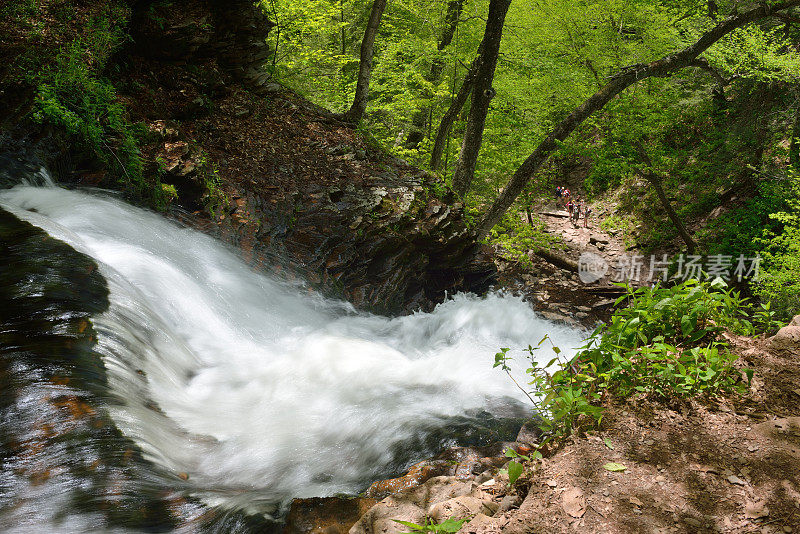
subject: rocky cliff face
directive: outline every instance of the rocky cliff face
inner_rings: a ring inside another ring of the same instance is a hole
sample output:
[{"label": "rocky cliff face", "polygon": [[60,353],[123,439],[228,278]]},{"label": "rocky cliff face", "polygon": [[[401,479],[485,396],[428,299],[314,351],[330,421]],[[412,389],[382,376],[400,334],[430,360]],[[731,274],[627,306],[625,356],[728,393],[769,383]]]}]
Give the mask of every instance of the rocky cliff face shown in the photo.
[{"label": "rocky cliff face", "polygon": [[268,196],[248,191],[235,198],[233,213],[217,223],[216,229],[206,226],[227,241],[240,247],[245,258],[255,264],[277,267],[302,276],[313,286],[324,291],[342,294],[356,306],[380,312],[394,312],[428,307],[449,292],[462,290],[484,292],[493,281],[494,269],[465,226],[462,207],[457,203],[450,205],[437,198],[431,198],[420,180],[409,179],[394,181],[378,178],[368,183],[339,186],[310,185],[273,204]]}]

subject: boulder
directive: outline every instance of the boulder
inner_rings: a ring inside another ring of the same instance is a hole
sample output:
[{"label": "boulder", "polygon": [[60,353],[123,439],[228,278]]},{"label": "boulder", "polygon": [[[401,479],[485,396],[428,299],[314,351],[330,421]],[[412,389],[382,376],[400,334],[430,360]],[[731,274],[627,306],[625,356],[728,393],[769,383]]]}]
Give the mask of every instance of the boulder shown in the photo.
[{"label": "boulder", "polygon": [[408,532],[408,528],[394,521],[396,520],[407,521],[422,525],[426,520],[427,513],[432,505],[465,496],[477,498],[484,495],[475,483],[460,480],[455,477],[441,476],[430,479],[420,486],[383,499],[367,511],[349,531],[350,534],[397,534]]},{"label": "boulder", "polygon": [[394,520],[406,521],[418,524],[424,524],[426,520],[425,511],[413,502],[394,499],[390,497],[371,508],[367,513],[363,515],[349,531],[349,534],[399,534],[408,532],[409,528]]},{"label": "boulder", "polygon": [[447,500],[442,502],[433,504],[428,508],[427,515],[430,519],[433,519],[436,523],[440,523],[450,518],[458,520],[473,516],[479,513],[492,516],[497,510],[499,506],[488,498],[481,498],[471,495],[466,495]]},{"label": "boulder", "polygon": [[467,534],[474,534],[480,532],[489,532],[496,531],[497,527],[494,523],[497,521],[485,514],[479,513],[467,523],[462,528],[459,532]]},{"label": "boulder", "polygon": [[768,340],[769,346],[773,350],[781,352],[788,352],[800,355],[800,315],[793,318],[790,324],[781,329],[773,336]]}]

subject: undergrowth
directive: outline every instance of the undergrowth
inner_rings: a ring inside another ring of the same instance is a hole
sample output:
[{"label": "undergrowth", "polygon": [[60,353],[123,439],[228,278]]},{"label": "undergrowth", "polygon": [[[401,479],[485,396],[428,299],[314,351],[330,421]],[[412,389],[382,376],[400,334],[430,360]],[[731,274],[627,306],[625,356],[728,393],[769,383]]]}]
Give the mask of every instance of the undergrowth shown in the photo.
[{"label": "undergrowth", "polygon": [[35,89],[35,99],[30,118],[39,123],[52,125],[64,132],[77,150],[77,155],[100,163],[115,177],[121,189],[137,201],[141,201],[163,210],[169,202],[172,191],[162,186],[157,175],[149,178],[145,177],[139,143],[145,132],[142,126],[129,121],[124,103],[120,100],[112,83],[102,75],[112,55],[128,38],[125,28],[129,7],[111,1],[103,15],[95,18],[78,34],[62,42],[54,56],[37,56],[35,50],[20,76]]},{"label": "undergrowth", "polygon": [[[539,449],[551,442],[565,438],[578,428],[596,427],[601,423],[604,412],[601,401],[608,396],[622,398],[636,394],[665,399],[747,393],[754,370],[746,368],[740,371],[734,364],[737,359],[722,335],[726,331],[743,335],[753,335],[761,331],[772,331],[781,326],[767,304],[749,314],[746,299],[719,279],[712,281],[689,280],[672,287],[646,287],[635,289],[623,284],[627,294],[618,299],[616,305],[628,299],[628,306],[615,311],[610,321],[597,328],[579,352],[573,358],[566,358],[546,335],[537,345],[524,349],[531,365],[526,369],[530,390],[517,383],[535,406],[544,438],[532,457],[539,457]],[[502,348],[495,356],[495,364],[510,375],[508,348]],[[547,341],[555,356],[542,366],[536,357]]]},{"label": "undergrowth", "polygon": [[488,237],[491,243],[499,246],[499,254],[505,259],[519,264],[525,267],[532,267],[533,265],[528,255],[528,251],[540,249],[556,249],[563,250],[565,246],[562,239],[558,236],[544,232],[547,226],[535,213],[531,214],[533,224],[524,223],[520,221],[516,210],[510,210],[504,217],[501,222],[493,227]]}]

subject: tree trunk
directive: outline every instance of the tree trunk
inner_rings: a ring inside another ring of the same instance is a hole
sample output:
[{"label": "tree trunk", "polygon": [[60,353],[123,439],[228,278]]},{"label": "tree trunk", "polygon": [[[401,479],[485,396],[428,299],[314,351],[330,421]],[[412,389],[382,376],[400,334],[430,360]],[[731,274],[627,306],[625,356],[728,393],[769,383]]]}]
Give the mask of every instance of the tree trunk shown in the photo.
[{"label": "tree trunk", "polygon": [[[463,0],[451,0],[448,4],[445,20],[445,25],[437,45],[437,49],[440,53],[451,43],[455,33],[463,6]],[[416,111],[412,118],[412,125],[404,146],[408,149],[416,149],[425,135],[425,128],[432,110],[432,103]],[[433,85],[438,84],[445,66],[444,60],[438,56],[432,62],[429,74],[425,79]]]},{"label": "tree trunk", "polygon": [[687,247],[689,254],[693,254],[696,248],[696,244],[671,205],[663,189],[661,177],[655,174],[652,163],[643,146],[637,142],[637,150],[643,162],[647,165],[648,169],[642,173],[643,177],[648,180],[654,188],[661,203]]},{"label": "tree trunk", "polygon": [[339,117],[346,122],[357,124],[361,119],[366,109],[367,103],[374,51],[374,44],[382,16],[388,0],[374,0],[364,37],[361,44],[359,70],[355,95],[353,103],[349,110]]},{"label": "tree trunk", "polygon": [[510,6],[512,0],[490,0],[489,11],[483,39],[483,51],[472,91],[470,111],[468,117],[458,162],[455,167],[453,179],[453,189],[458,195],[463,197],[469,190],[474,174],[478,156],[481,147],[486,118],[491,100],[494,96],[494,90],[492,84],[499,53],[505,17]]},{"label": "tree trunk", "polygon": [[630,86],[648,77],[662,77],[671,75],[675,71],[690,66],[699,55],[720,39],[732,31],[748,23],[774,15],[778,12],[800,5],[800,0],[786,0],[769,5],[762,5],[735,15],[721,22],[705,33],[694,43],[679,51],[647,64],[637,64],[624,68],[613,77],[611,81],[581,104],[554,128],[517,170],[478,226],[477,232],[480,238],[487,235],[490,229],[500,221],[505,212],[523,190],[529,181],[560,143],[570,135],[582,122],[596,111],[600,110],[614,97]]},{"label": "tree trunk", "polygon": [[789,153],[790,163],[796,170],[800,171],[800,108],[796,112],[795,122],[791,136]]},{"label": "tree trunk", "polygon": [[643,175],[654,187],[663,207],[674,224],[680,235],[687,247],[689,254],[693,254],[696,248],[696,244],[690,235],[674,210],[664,192],[660,178],[652,172],[647,172]]},{"label": "tree trunk", "polygon": [[481,47],[479,47],[479,55],[473,62],[467,72],[459,90],[448,109],[443,116],[440,122],[437,132],[431,156],[431,168],[436,171],[440,169],[443,150],[453,124],[460,111],[463,107],[472,89],[475,78],[481,58]]}]

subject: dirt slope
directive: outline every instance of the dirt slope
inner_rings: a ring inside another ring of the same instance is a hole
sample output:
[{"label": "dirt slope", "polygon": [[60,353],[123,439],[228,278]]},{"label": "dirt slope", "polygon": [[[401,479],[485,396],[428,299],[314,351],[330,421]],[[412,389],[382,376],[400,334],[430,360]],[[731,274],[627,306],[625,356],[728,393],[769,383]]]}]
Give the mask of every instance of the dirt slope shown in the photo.
[{"label": "dirt slope", "polygon": [[[757,369],[749,397],[665,403],[639,398],[609,404],[601,431],[569,440],[558,452],[543,461],[528,478],[530,489],[521,507],[462,532],[550,533],[555,532],[601,532],[605,533],[674,532],[787,533],[800,530],[800,420],[797,404],[800,399],[800,347],[780,352],[771,349],[767,341],[739,337],[730,339],[742,358],[742,363]],[[602,467],[612,461],[628,467],[624,472],[611,472]]]}]

